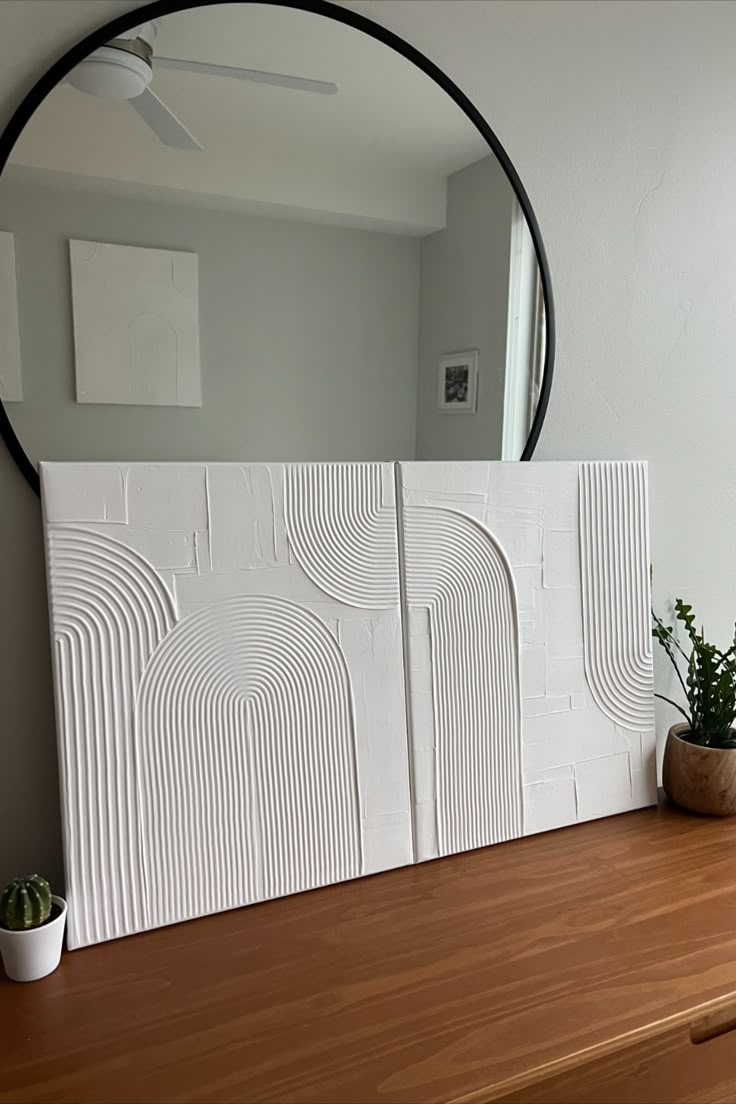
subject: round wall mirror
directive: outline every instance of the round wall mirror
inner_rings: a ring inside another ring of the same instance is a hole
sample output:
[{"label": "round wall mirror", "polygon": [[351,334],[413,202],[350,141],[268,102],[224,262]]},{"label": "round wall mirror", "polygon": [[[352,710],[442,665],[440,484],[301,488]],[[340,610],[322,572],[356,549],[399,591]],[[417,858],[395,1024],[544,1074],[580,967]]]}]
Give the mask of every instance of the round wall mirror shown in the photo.
[{"label": "round wall mirror", "polygon": [[178,7],[176,3],[150,4],[102,28],[55,65],[23,104],[2,139],[0,189],[0,389],[3,436],[30,482],[37,487],[36,464],[43,460],[240,460],[247,461],[452,460],[529,458],[541,427],[551,382],[554,330],[549,276],[539,231],[523,187],[495,135],[457,87],[408,45],[359,15],[330,5],[241,2]]}]

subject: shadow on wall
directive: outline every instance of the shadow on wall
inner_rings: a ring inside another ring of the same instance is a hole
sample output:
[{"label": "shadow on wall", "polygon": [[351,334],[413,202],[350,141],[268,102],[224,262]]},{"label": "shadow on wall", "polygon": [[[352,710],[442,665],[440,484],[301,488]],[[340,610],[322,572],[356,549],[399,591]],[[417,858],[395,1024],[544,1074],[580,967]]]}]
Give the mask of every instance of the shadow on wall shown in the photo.
[{"label": "shadow on wall", "polygon": [[0,532],[0,556],[3,568],[0,578],[0,699],[3,708],[0,724],[0,807],[3,813],[0,835],[0,884],[20,873],[37,871],[48,877],[55,889],[63,886],[63,871],[53,696],[49,655],[49,636],[40,505],[4,450],[0,464],[0,500],[5,521]]}]

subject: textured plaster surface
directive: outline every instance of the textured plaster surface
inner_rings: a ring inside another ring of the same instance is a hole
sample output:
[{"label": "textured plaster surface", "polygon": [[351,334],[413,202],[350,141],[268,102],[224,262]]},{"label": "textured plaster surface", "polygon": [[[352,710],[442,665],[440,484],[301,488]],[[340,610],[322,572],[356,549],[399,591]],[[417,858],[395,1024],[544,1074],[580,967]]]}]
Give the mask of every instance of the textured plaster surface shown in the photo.
[{"label": "textured plaster surface", "polygon": [[[70,948],[646,805],[656,802],[645,464],[637,463],[192,464],[43,464],[41,471],[56,695]],[[520,601],[515,573],[525,580]]]}]

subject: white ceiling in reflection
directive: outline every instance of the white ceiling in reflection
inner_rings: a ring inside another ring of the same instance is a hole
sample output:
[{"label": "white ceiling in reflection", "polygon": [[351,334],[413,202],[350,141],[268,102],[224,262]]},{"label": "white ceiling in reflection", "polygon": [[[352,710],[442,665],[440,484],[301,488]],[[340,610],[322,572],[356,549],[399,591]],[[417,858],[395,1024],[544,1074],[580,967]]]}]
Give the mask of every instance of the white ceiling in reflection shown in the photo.
[{"label": "white ceiling in reflection", "polygon": [[425,234],[444,227],[447,176],[489,154],[486,143],[452,100],[420,70],[371,37],[335,21],[293,9],[256,5],[226,4],[177,13],[160,20],[156,54],[283,73],[338,83],[338,95],[328,96],[217,77],[155,68],[152,88],[204,145],[204,152],[175,150],[162,145],[128,104],[97,99],[64,85],[53,91],[25,129],[11,157],[12,174],[64,173],[64,183],[137,195],[165,191],[169,197],[248,210],[259,213],[372,228],[411,235]]}]

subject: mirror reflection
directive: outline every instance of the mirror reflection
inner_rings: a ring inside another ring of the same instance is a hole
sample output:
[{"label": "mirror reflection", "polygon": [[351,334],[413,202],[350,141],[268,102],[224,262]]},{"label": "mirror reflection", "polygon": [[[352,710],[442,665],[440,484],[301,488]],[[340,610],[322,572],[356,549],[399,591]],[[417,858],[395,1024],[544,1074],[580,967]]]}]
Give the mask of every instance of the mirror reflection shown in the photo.
[{"label": "mirror reflection", "polygon": [[314,13],[256,4],[226,4],[180,12],[141,26],[93,54],[47,97],[26,127],[0,180],[0,311],[8,337],[0,378],[0,393],[26,455],[36,460],[226,460],[519,459],[526,442],[542,384],[545,323],[537,262],[528,228],[501,164],[457,104],[420,69],[370,35]]}]

